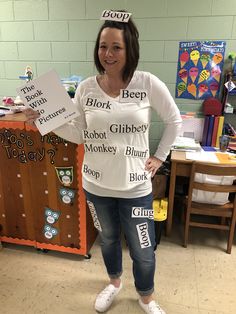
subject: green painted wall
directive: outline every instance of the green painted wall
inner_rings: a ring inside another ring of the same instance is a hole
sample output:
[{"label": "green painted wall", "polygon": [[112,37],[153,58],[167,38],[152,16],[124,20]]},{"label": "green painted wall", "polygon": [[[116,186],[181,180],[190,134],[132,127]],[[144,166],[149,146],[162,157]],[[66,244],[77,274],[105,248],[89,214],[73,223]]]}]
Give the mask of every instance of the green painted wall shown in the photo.
[{"label": "green painted wall", "polygon": [[[227,40],[226,57],[229,51],[236,50],[236,0],[145,0],[22,0],[12,1],[0,0],[0,99],[4,96],[16,96],[15,89],[23,83],[17,77],[23,73],[26,65],[31,65],[36,77],[52,68],[56,70],[62,78],[74,74],[86,77],[95,73],[92,55],[94,42],[100,22],[99,18],[103,9],[126,9],[131,12],[140,32],[141,57],[139,68],[154,73],[165,82],[174,97],[178,49],[178,41],[191,40]],[[196,101],[181,99],[176,100],[180,110],[201,111],[201,101]],[[153,116],[153,125],[151,131],[151,148],[160,139],[162,132],[162,124],[158,121],[158,117]]]}]

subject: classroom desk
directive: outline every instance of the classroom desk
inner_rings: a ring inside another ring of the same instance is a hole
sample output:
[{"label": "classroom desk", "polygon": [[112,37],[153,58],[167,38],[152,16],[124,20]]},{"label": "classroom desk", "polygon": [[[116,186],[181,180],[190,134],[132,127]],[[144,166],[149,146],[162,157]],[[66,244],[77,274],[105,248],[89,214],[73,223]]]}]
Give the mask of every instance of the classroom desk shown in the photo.
[{"label": "classroom desk", "polygon": [[170,235],[172,227],[173,211],[175,192],[176,176],[179,176],[190,177],[190,175],[192,160],[186,160],[186,152],[172,151],[171,154],[171,167],[170,184],[168,202],[168,213],[167,217],[166,234],[168,236]]},{"label": "classroom desk", "polygon": [[[167,218],[166,231],[166,235],[169,236],[171,232],[172,226],[173,215],[173,211],[175,195],[175,189],[176,177],[179,176],[190,178],[191,168],[193,160],[186,159],[186,152],[172,151],[171,154],[171,163],[170,184],[169,190],[168,211]],[[224,163],[224,159],[223,158],[220,162]],[[217,157],[220,158],[220,156]]]}]

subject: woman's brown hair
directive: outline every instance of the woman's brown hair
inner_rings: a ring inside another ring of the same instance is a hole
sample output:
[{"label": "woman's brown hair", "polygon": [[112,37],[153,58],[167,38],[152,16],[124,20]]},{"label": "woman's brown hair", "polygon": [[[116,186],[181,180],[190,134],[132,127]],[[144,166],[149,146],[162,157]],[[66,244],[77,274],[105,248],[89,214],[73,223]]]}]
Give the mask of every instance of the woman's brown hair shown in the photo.
[{"label": "woman's brown hair", "polygon": [[[126,48],[126,64],[124,68],[123,75],[123,81],[125,82],[132,78],[133,74],[137,67],[139,59],[139,33],[136,26],[130,17],[128,23],[115,21],[106,20],[99,30],[96,41],[94,51],[94,62],[97,69],[100,74],[104,74],[105,71],[99,60],[98,53],[100,39],[101,33],[105,28],[115,28],[123,31],[124,40]],[[123,10],[119,10],[119,12],[127,12]]]}]

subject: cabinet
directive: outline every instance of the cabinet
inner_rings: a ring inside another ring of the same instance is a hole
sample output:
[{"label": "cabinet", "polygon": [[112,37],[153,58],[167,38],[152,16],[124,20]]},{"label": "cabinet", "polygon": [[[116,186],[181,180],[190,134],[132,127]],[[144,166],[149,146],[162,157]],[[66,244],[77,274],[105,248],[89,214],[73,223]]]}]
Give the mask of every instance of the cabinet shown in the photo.
[{"label": "cabinet", "polygon": [[10,121],[5,117],[0,119],[0,236],[0,241],[32,246],[41,249],[46,249],[78,254],[88,256],[89,251],[97,236],[90,213],[87,207],[81,181],[81,169],[84,152],[83,145],[77,145],[66,141],[52,133],[46,135],[42,137],[36,129],[25,124],[23,114],[16,114],[15,121]]}]

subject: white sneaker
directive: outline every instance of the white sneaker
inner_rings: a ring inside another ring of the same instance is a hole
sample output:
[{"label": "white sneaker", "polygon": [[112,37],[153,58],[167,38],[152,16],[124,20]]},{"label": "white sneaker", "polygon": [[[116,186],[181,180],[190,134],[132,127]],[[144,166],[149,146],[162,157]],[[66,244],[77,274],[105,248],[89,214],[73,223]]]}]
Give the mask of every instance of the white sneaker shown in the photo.
[{"label": "white sneaker", "polygon": [[103,290],[98,294],[95,303],[95,310],[99,312],[105,312],[111,305],[115,297],[120,291],[122,288],[122,283],[120,283],[120,285],[117,289],[114,285],[110,284]]},{"label": "white sneaker", "polygon": [[144,311],[145,313],[150,314],[166,314],[164,310],[154,301],[149,302],[148,304],[144,304],[140,298],[139,300],[139,304]]}]

